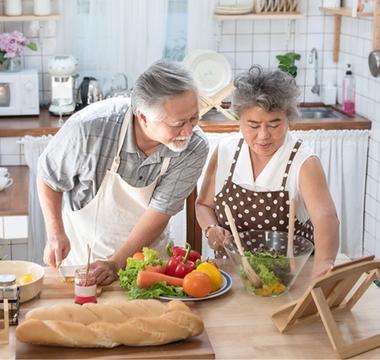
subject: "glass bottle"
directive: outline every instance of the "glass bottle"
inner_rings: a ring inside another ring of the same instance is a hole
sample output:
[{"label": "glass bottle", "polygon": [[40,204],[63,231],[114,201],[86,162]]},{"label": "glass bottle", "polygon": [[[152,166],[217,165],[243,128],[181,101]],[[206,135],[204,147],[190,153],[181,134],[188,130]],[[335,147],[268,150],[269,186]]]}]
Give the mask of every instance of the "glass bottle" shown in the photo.
[{"label": "glass bottle", "polygon": [[18,321],[19,308],[20,302],[19,290],[16,284],[16,278],[15,274],[2,274],[0,277],[0,343],[4,344],[9,342],[9,325],[17,325]]},{"label": "glass bottle", "polygon": [[343,111],[344,111],[348,113],[355,113],[355,80],[352,72],[350,63],[349,65],[348,63],[344,79],[343,80],[342,88],[343,92],[342,95]]},{"label": "glass bottle", "polygon": [[20,0],[6,0],[5,3],[5,15],[10,16],[18,16],[22,15],[22,1]]},{"label": "glass bottle", "polygon": [[76,268],[74,279],[75,286],[74,287],[74,302],[78,304],[91,303],[97,303],[97,298],[96,289],[97,291],[96,282],[96,278],[94,274],[90,268],[88,272],[86,267],[82,267],[77,269]]}]

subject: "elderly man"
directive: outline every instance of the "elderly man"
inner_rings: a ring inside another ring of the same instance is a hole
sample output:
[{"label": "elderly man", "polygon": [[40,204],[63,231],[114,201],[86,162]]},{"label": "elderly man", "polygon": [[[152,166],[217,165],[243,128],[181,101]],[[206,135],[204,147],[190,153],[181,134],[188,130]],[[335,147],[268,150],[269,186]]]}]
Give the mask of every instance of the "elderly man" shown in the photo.
[{"label": "elderly man", "polygon": [[44,253],[44,262],[57,267],[63,260],[65,265],[78,265],[87,263],[87,245],[92,249],[92,258],[97,260],[91,264],[99,284],[107,284],[116,279],[117,270],[125,266],[126,259],[144,246],[150,246],[162,252],[167,240],[167,226],[169,219],[183,208],[184,201],[194,187],[207,157],[208,147],[206,138],[196,125],[198,121],[198,97],[196,87],[190,73],[179,64],[165,61],[159,61],[146,70],[136,81],[131,100],[131,106],[126,98],[111,99],[96,103],[73,115],[52,140],[39,159],[38,182],[39,197],[45,221],[48,238]]}]

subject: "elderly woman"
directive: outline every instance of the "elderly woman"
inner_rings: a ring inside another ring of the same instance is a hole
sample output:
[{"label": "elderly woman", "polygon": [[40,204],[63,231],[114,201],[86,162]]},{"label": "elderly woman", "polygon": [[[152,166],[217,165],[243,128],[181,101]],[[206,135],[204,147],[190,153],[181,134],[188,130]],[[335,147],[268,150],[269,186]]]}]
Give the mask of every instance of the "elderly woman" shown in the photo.
[{"label": "elderly woman", "polygon": [[210,247],[216,250],[221,249],[224,237],[230,232],[223,205],[229,205],[239,231],[253,230],[268,230],[287,231],[288,223],[289,199],[294,199],[296,206],[295,232],[315,242],[315,256],[313,272],[314,277],[324,274],[334,263],[338,248],[339,225],[334,204],[331,197],[320,161],[316,155],[303,143],[289,134],[289,123],[298,117],[297,100],[299,92],[294,79],[282,71],[264,71],[257,65],[235,79],[232,106],[240,118],[240,134],[223,139],[212,155],[196,205],[197,219],[207,238]]}]

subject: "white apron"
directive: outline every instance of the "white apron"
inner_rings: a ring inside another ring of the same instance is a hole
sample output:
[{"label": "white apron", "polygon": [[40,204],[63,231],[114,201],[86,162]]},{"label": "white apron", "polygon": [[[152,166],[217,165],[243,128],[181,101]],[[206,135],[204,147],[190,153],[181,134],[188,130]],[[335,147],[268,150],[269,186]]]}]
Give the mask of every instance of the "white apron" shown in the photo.
[{"label": "white apron", "polygon": [[[95,197],[85,206],[81,210],[73,211],[65,205],[62,214],[65,231],[70,241],[71,249],[68,257],[64,260],[63,265],[82,265],[87,263],[87,244],[91,245],[92,253],[91,261],[109,258],[126,241],[130,232],[148,207],[155,188],[160,178],[166,171],[169,165],[170,158],[164,158],[160,173],[152,183],[144,187],[133,187],[123,180],[117,172],[120,164],[120,154],[132,114],[129,109],[123,122],[119,137],[117,153],[113,161],[111,169],[107,171]],[[167,228],[151,246],[163,255],[169,238]]]}]

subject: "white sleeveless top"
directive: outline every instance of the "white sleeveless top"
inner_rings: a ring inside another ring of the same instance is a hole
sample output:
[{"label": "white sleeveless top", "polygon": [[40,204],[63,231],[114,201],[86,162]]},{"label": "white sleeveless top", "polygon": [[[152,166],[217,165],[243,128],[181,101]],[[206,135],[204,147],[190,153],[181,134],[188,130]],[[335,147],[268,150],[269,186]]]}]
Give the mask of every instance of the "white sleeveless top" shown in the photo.
[{"label": "white sleeveless top", "polygon": [[[288,133],[283,144],[275,153],[255,180],[252,173],[251,161],[249,153],[249,148],[246,142],[244,141],[235,169],[232,180],[234,183],[253,191],[279,191],[287,163],[297,139]],[[294,159],[290,168],[286,185],[285,190],[289,192],[289,198],[295,198],[297,211],[296,215],[299,221],[303,223],[310,218],[299,190],[299,175],[300,169],[305,160],[312,156],[316,156],[314,152],[306,145],[302,143]],[[215,182],[215,196],[222,190],[225,180],[227,180],[232,162],[238,143],[242,136],[241,132],[220,140],[218,147],[218,163]]]}]

